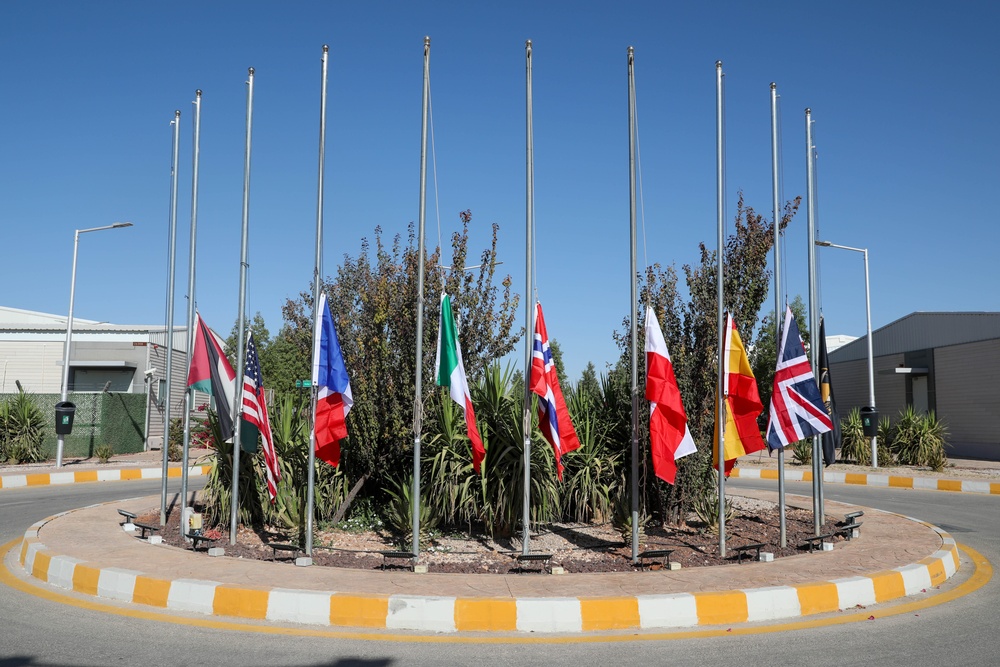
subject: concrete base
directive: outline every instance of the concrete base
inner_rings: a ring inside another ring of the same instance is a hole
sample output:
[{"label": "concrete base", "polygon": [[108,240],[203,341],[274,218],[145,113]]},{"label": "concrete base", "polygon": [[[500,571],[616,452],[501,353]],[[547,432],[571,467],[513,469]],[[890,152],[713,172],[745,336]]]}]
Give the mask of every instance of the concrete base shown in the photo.
[{"label": "concrete base", "polygon": [[558,566],[554,566],[550,568],[550,573],[554,575],[561,575],[565,574],[565,569],[562,567]]},{"label": "concrete base", "polygon": [[425,564],[413,564],[413,572],[420,574],[426,574],[428,571],[428,566]]},{"label": "concrete base", "polygon": [[163,543],[163,537],[159,535],[152,535],[147,538],[148,543],[154,545]]},{"label": "concrete base", "polygon": [[128,532],[134,532],[137,530],[135,525],[131,523],[126,523],[122,525],[122,527],[123,531]]},{"label": "concrete base", "polygon": [[313,565],[313,561],[311,557],[305,556],[303,557],[297,557],[295,560],[295,565],[299,567],[308,567]]},{"label": "concrete base", "polygon": [[225,555],[225,549],[221,547],[213,547],[208,549],[208,555],[211,557],[219,557]]},{"label": "concrete base", "polygon": [[667,568],[669,570],[680,570],[682,567],[681,563],[675,562],[670,562]]},{"label": "concrete base", "polygon": [[759,562],[774,562],[774,554],[769,552],[760,552],[759,557]]},{"label": "concrete base", "polygon": [[823,543],[821,546],[822,551],[833,551],[835,546],[831,543]]}]

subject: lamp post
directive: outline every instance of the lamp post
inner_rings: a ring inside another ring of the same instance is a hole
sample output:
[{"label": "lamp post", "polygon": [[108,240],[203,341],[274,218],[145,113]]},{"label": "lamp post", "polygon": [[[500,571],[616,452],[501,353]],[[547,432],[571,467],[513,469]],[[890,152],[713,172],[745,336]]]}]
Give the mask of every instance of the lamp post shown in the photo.
[{"label": "lamp post", "polygon": [[[118,228],[132,227],[132,222],[117,222],[111,225],[85,229],[75,231],[72,267],[70,296],[63,364],[61,384],[61,402],[66,402],[68,397],[68,390],[70,354],[72,339],[73,311],[74,307],[76,272],[79,238],[80,234]],[[65,435],[59,434],[57,438],[57,453],[56,468],[62,467]]]},{"label": "lamp post", "polygon": [[[876,407],[875,399],[873,353],[871,318],[868,252],[868,248],[857,248],[819,240],[815,241],[816,246],[837,248],[862,253],[864,258],[866,305],[867,327],[867,349],[868,371],[869,405],[872,409]],[[871,436],[871,455],[872,467],[878,468],[877,443],[877,436]]]}]

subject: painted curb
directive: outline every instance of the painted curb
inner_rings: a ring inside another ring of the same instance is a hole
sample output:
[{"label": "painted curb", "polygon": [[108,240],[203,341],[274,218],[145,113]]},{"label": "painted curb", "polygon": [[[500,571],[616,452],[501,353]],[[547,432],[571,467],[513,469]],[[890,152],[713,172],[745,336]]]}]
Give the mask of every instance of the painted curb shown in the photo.
[{"label": "painted curb", "polygon": [[[125,481],[155,479],[163,479],[162,468],[117,468],[113,469],[90,470],[43,473],[9,474],[0,476],[0,488],[9,488],[60,485],[88,482],[107,481]],[[189,466],[189,476],[202,476],[207,475],[211,467],[210,465]],[[180,478],[183,469],[179,467],[169,467],[167,478]]]},{"label": "painted curb", "polygon": [[[991,482],[987,480],[964,480],[928,477],[915,477],[862,473],[824,472],[823,478],[824,482],[861,485],[888,488],[905,488],[996,495],[1000,495],[1000,482]],[[750,468],[737,466],[731,473],[731,478],[778,480],[778,470],[768,468]],[[812,471],[796,470],[785,470],[785,481],[811,482],[813,478]]]},{"label": "painted curb", "polygon": [[237,618],[336,627],[405,630],[440,633],[471,632],[579,633],[621,630],[656,630],[749,623],[802,617],[882,603],[917,594],[942,583],[956,573],[961,563],[956,541],[942,529],[912,517],[904,517],[933,529],[942,538],[941,548],[919,562],[871,574],[797,585],[696,593],[607,597],[477,598],[397,595],[361,595],[335,591],[319,592],[277,588],[243,588],[212,581],[189,579],[165,579],[138,571],[107,567],[50,551],[39,539],[39,530],[47,523],[76,509],[35,522],[25,533],[19,549],[19,562],[30,576],[55,586],[78,593],[171,610]]}]

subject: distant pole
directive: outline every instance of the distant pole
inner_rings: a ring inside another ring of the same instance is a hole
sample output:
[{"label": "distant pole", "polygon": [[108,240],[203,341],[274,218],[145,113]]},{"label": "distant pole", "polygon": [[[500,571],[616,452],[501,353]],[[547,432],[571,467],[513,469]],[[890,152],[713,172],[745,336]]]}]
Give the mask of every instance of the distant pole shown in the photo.
[{"label": "distant pole", "polygon": [[[321,65],[321,85],[319,151],[316,231],[313,295],[314,303],[314,328],[313,341],[318,340],[322,326],[322,315],[319,311],[322,286],[323,248],[324,181],[328,64],[329,45],[324,45],[322,50]],[[310,427],[310,438],[308,456],[306,524],[305,535],[305,552],[308,557],[312,556],[315,495],[315,426]],[[315,419],[317,388],[313,382],[310,389],[311,423],[315,425]]]},{"label": "distant pole", "polygon": [[244,375],[246,322],[244,317],[248,263],[248,241],[249,195],[251,168],[251,156],[254,68],[250,66],[248,71],[243,198],[240,271],[238,309],[238,332],[236,356],[237,364],[233,411],[234,425],[233,440],[230,545],[236,545],[239,520],[238,506],[239,502],[240,440],[241,435],[242,393]]},{"label": "distant pole", "polygon": [[[810,330],[815,337],[819,336],[815,257],[815,225],[816,209],[815,186],[814,149],[813,144],[811,110],[807,107],[805,114],[807,154],[806,158],[807,174],[808,247],[807,251]],[[822,469],[820,441],[818,436],[812,436],[813,499],[814,527],[816,535],[820,534],[823,521],[822,492]],[[818,370],[818,341],[814,340],[810,347],[810,359],[815,377]]]},{"label": "distant pole", "polygon": [[[774,292],[775,299],[774,316],[776,354],[780,353],[781,345],[781,322],[783,321],[781,303],[780,258],[780,188],[779,157],[778,96],[775,83],[771,82],[770,87],[771,119],[772,185],[772,197],[774,228],[773,251]],[[779,520],[779,544],[781,548],[787,547],[785,495],[785,471],[784,448],[780,447],[778,451]]]},{"label": "distant pole", "polygon": [[429,66],[430,54],[430,36],[424,36],[424,57],[419,189],[418,234],[418,284],[416,324],[415,384],[414,415],[413,419],[414,441],[412,492],[411,504],[412,540],[412,551],[414,559],[419,558],[420,508],[420,465],[422,430],[422,374],[423,354],[422,349],[424,298],[426,194],[426,174],[429,104],[430,100]]},{"label": "distant pole", "polygon": [[172,124],[173,128],[171,172],[171,190],[169,210],[168,271],[166,326],[166,357],[165,361],[166,385],[162,451],[164,466],[164,473],[161,485],[161,499],[160,526],[166,526],[166,500],[167,480],[166,467],[170,438],[173,355],[174,339],[173,335],[176,255],[177,198],[178,186],[178,167],[180,110],[176,110]]},{"label": "distant pole", "polygon": [[638,441],[638,411],[639,407],[637,351],[638,345],[636,314],[638,300],[636,282],[637,260],[636,187],[635,142],[636,122],[634,68],[634,49],[630,45],[627,50],[628,64],[628,110],[629,132],[629,194],[630,216],[630,306],[629,310],[630,326],[630,347],[631,353],[630,376],[631,416],[630,427],[631,455],[631,543],[633,564],[638,563],[639,511],[638,458],[639,454]]},{"label": "distant pole", "polygon": [[[200,116],[202,90],[196,90],[194,104],[193,156],[191,214],[189,249],[188,299],[187,318],[187,356],[189,369],[195,338],[194,324],[196,315],[195,286],[196,247],[199,167],[200,151]],[[190,413],[193,408],[194,390],[186,387],[184,400],[183,447],[181,482],[181,530],[182,538],[187,529],[184,525],[184,517],[187,501],[190,431]],[[164,479],[166,479],[166,463],[164,469]]]},{"label": "distant pole", "polygon": [[721,60],[716,62],[717,122],[716,130],[717,148],[717,306],[719,357],[717,398],[718,469],[719,533],[720,557],[726,558],[725,511],[725,451],[724,438],[727,406],[726,402],[725,373],[726,337],[728,333],[724,316],[724,298],[723,283],[724,261],[724,178],[723,85],[724,75]]},{"label": "distant pole", "polygon": [[534,346],[534,332],[533,319],[535,304],[532,296],[533,220],[533,120],[532,97],[532,42],[528,39],[525,44],[526,66],[526,233],[525,334],[524,397],[523,412],[523,488],[522,511],[522,555],[530,554],[530,465],[532,424],[531,417],[532,394],[530,386],[531,370]]}]

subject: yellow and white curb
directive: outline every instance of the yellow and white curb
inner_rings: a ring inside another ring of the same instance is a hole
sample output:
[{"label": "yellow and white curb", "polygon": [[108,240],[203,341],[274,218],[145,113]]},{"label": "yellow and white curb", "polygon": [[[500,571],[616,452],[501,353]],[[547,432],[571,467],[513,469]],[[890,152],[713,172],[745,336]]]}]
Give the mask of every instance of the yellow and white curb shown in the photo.
[{"label": "yellow and white curb", "polygon": [[[162,468],[123,468],[43,473],[14,474],[0,476],[0,488],[30,487],[52,485],[62,485],[87,482],[110,481],[124,481],[158,479],[162,479],[163,473]],[[210,465],[189,466],[189,476],[200,476],[207,475],[210,469]],[[168,478],[181,478],[182,467],[169,467],[167,473]]]},{"label": "yellow and white curb", "polygon": [[[824,482],[873,486],[873,487],[919,489],[996,495],[1000,495],[1000,482],[995,482],[976,480],[962,480],[927,477],[914,477],[865,473],[851,473],[827,471],[823,475]],[[778,473],[777,469],[741,467],[737,466],[731,473],[732,478],[778,480]],[[785,469],[785,481],[810,482],[814,479],[811,471]]]},{"label": "yellow and white curb", "polygon": [[39,521],[27,530],[21,543],[19,560],[26,573],[51,585],[78,593],[181,612],[194,612],[217,616],[334,627],[405,630],[441,633],[472,632],[578,633],[620,630],[656,630],[759,622],[801,617],[887,602],[927,591],[955,575],[960,563],[957,545],[947,532],[917,519],[909,519],[931,527],[942,539],[942,548],[919,562],[876,573],[805,584],[712,592],[610,597],[488,598],[398,595],[362,595],[333,591],[322,592],[262,587],[240,587],[213,581],[189,579],[166,580],[135,570],[106,567],[49,551],[38,537],[41,526],[65,513]]}]

